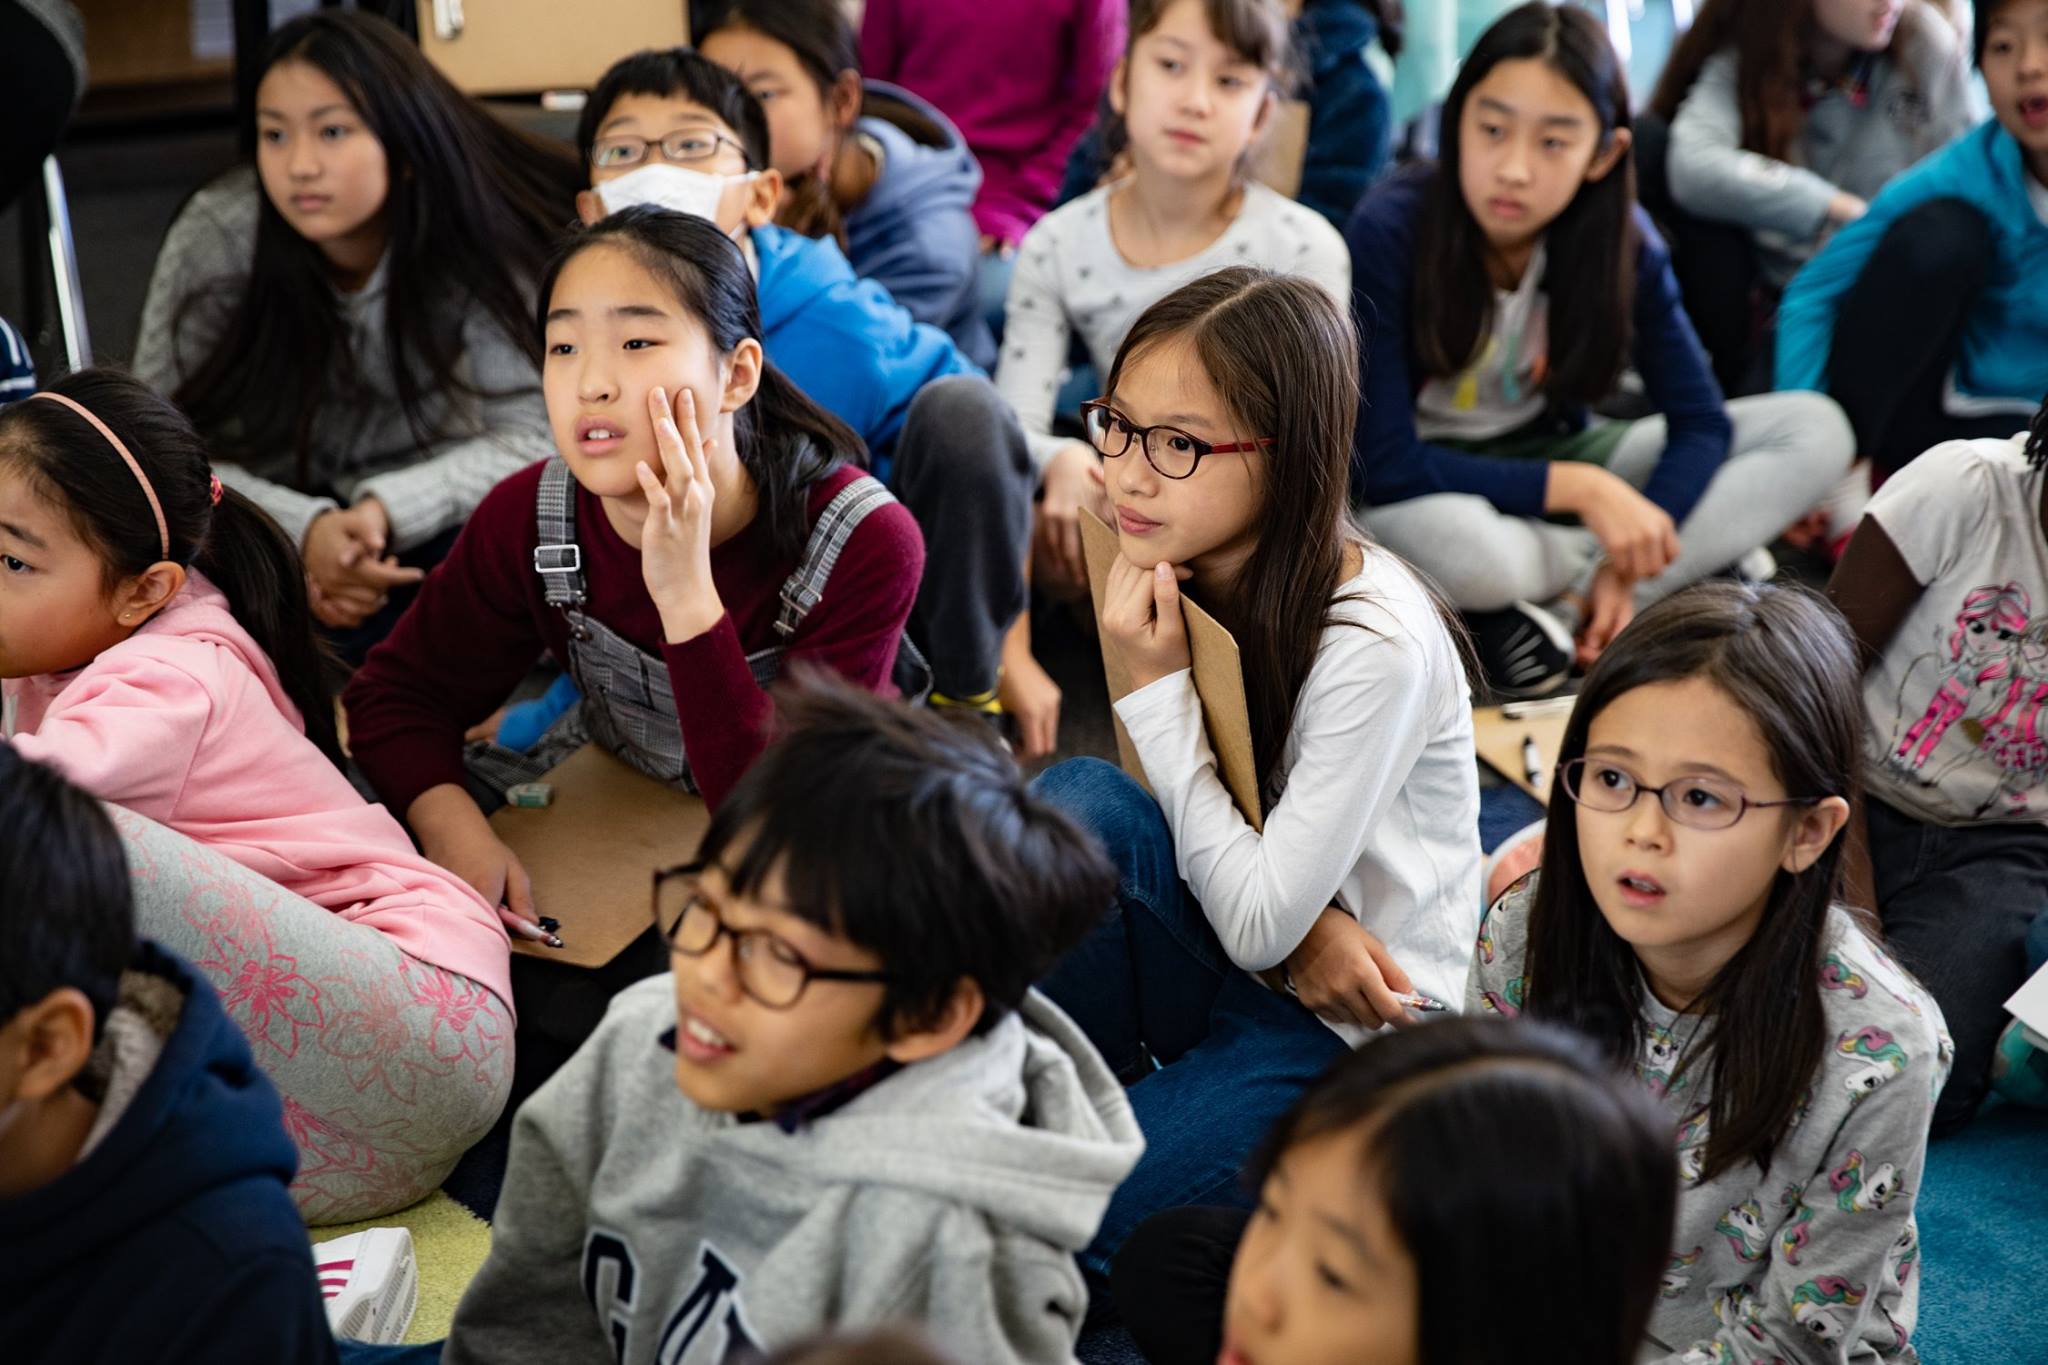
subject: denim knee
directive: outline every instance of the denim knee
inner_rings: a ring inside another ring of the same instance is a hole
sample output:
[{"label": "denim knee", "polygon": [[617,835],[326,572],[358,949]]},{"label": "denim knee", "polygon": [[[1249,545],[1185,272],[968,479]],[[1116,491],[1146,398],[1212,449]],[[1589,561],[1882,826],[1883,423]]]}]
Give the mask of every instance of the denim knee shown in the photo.
[{"label": "denim knee", "polygon": [[1114,764],[1098,758],[1082,757],[1059,762],[1038,776],[1032,784],[1033,793],[1064,811],[1099,841],[1119,869],[1120,896],[1162,877],[1178,881],[1171,832],[1157,800],[1135,779]]}]

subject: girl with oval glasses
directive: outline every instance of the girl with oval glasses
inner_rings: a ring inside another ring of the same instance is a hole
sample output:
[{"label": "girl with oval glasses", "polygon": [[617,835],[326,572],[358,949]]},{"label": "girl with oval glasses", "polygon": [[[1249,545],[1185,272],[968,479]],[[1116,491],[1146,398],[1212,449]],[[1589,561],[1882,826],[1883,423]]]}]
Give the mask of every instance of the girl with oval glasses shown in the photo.
[{"label": "girl with oval glasses", "polygon": [[1588,1034],[1667,1106],[1681,1171],[1677,1224],[1643,1359],[1672,1362],[1782,1358],[1910,1361],[1918,1297],[1915,1203],[1935,1101],[1953,1053],[1938,1005],[1837,900],[1843,829],[1853,804],[1862,723],[1855,650],[1841,617],[1805,589],[1711,582],[1655,604],[1616,638],[1590,672],[1567,727],[1549,807],[1543,870],[1515,884],[1487,915],[1466,995],[1467,1008],[1562,1022]]}]

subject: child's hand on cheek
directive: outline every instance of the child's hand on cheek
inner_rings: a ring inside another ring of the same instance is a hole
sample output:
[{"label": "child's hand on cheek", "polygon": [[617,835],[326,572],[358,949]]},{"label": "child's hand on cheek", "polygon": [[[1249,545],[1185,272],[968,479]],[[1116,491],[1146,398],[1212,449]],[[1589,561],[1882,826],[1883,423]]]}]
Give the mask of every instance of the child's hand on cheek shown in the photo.
[{"label": "child's hand on cheek", "polygon": [[692,391],[683,390],[676,412],[671,412],[666,391],[657,386],[647,396],[662,470],[659,476],[642,461],[635,472],[649,506],[641,538],[643,578],[660,614],[666,641],[676,645],[706,632],[725,614],[711,576],[710,557],[714,491]]},{"label": "child's hand on cheek", "polygon": [[1189,571],[1163,562],[1151,568],[1139,567],[1120,554],[1111,563],[1099,622],[1104,636],[1121,656],[1135,688],[1140,688],[1192,666],[1180,598],[1179,581],[1191,575]]}]

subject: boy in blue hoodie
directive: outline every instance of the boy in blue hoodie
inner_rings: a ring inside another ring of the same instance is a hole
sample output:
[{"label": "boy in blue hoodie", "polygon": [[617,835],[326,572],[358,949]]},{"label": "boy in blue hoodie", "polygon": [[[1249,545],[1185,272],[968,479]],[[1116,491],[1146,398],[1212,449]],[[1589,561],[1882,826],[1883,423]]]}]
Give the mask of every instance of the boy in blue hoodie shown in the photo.
[{"label": "boy in blue hoodie", "polygon": [[1975,30],[1976,55],[1995,117],[1893,180],[1792,279],[1777,314],[1776,388],[1825,390],[1839,402],[1856,429],[1860,451],[1882,478],[1946,439],[2005,438],[2022,428],[2048,388],[2048,0],[1977,0]]},{"label": "boy in blue hoodie", "polygon": [[209,987],[173,954],[133,939],[133,912],[123,846],[103,808],[56,774],[0,742],[0,1021],[0,1284],[0,1355],[25,1362],[326,1362],[336,1357],[304,1227],[287,1190],[297,1162],[277,1095]]},{"label": "boy in blue hoodie", "polygon": [[1076,1025],[1029,986],[1104,913],[1115,870],[1086,833],[1034,795],[985,730],[821,679],[783,694],[786,731],[718,808],[693,861],[654,878],[651,909],[674,969],[621,992],[591,1040],[518,1111],[488,1259],[460,1302],[443,1358],[455,1365],[723,1365],[782,1348],[819,1331],[915,1322],[943,1349],[976,1365],[1049,1365],[1070,1361],[1088,1299],[1076,1260],[1144,1146],[1123,1091]]},{"label": "boy in blue hoodie", "polygon": [[593,189],[578,195],[578,212],[587,223],[637,202],[693,213],[732,235],[755,266],[767,359],[864,438],[879,475],[919,521],[927,547],[927,570],[911,620],[911,633],[933,666],[935,700],[992,711],[1004,635],[1026,604],[1023,574],[1035,477],[1020,426],[995,389],[942,331],[915,321],[879,284],[857,278],[836,243],[804,237],[771,224],[782,182],[769,163],[767,123],[760,104],[733,74],[685,48],[639,52],[616,63],[595,86],[578,125],[578,147],[591,171]]}]

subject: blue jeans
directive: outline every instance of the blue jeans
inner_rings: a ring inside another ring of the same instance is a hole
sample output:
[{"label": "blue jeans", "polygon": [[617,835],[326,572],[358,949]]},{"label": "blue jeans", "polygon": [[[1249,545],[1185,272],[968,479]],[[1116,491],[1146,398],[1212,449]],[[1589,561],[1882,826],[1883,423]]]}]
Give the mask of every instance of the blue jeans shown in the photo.
[{"label": "blue jeans", "polygon": [[1085,1270],[1106,1276],[1110,1259],[1137,1225],[1161,1209],[1193,1204],[1249,1204],[1242,1180],[1247,1157],[1303,1090],[1347,1049],[1344,1041],[1295,1000],[1268,990],[1232,964],[1200,906],[1180,879],[1168,826],[1156,801],[1133,779],[1103,760],[1081,757],[1048,769],[1034,784],[1037,794],[1062,808],[1100,840],[1119,869],[1116,904],[1099,928],[1041,981],[1039,987],[1078,1023],[1124,1082],[1147,1145],[1138,1165],[1113,1197],[1095,1240],[1080,1258]]},{"label": "blue jeans", "polygon": [[2048,830],[2036,824],[1987,824],[1951,827],[1922,823],[1874,798],[1866,802],[1875,893],[1888,945],[1938,1002],[1955,1045],[1953,1070],[1934,1109],[1933,1131],[1938,1137],[1956,1131],[1974,1116],[1989,1089],[1989,1066],[2007,1018],[2002,1004],[2028,975],[2030,934],[2048,934]]},{"label": "blue jeans", "polygon": [[446,1340],[410,1346],[373,1345],[360,1342],[337,1338],[336,1343],[340,1365],[437,1365]]}]

